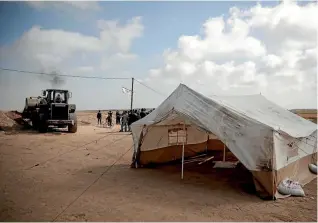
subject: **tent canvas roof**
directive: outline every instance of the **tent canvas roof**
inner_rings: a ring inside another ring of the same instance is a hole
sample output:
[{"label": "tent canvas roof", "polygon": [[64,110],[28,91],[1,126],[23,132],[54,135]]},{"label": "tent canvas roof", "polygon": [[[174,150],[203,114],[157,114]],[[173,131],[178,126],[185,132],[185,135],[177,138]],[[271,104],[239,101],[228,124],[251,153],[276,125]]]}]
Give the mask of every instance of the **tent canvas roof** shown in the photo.
[{"label": "tent canvas roof", "polygon": [[[182,160],[181,176],[183,176],[184,157],[192,156],[200,152],[213,151],[213,155],[218,153],[222,147],[224,161],[226,147],[248,170],[252,171],[257,190],[265,192],[274,197],[279,181],[288,178],[294,178],[302,184],[306,184],[316,177],[308,168],[308,164],[312,162],[313,155],[316,151],[317,145],[317,125],[283,108],[268,100],[263,95],[233,96],[218,96],[206,97],[181,83],[169,97],[150,114],[131,125],[134,144],[133,165],[137,167],[153,163],[162,163],[178,159]],[[170,130],[177,132],[177,145],[170,143]],[[178,139],[178,129],[176,125],[182,126],[187,134],[180,132],[180,143]],[[210,138],[211,133],[218,138]],[[215,162],[219,158],[215,157]]]},{"label": "tent canvas roof", "polygon": [[161,121],[173,110],[198,121],[198,126],[207,129],[205,124],[211,109],[218,109],[223,108],[243,118],[253,122],[260,123],[277,131],[284,132],[284,133],[296,138],[301,137],[306,137],[313,133],[317,129],[317,125],[287,110],[268,100],[263,95],[231,96],[213,96],[208,98],[186,86],[187,85],[180,84],[166,100],[150,114],[142,119],[132,124],[133,126],[150,125]]}]

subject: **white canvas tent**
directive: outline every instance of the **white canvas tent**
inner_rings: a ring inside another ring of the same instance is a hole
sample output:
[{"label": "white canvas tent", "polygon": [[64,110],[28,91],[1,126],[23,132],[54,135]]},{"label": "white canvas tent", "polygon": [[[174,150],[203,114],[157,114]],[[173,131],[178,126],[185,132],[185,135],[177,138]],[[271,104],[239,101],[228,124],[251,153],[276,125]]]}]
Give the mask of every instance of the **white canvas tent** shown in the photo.
[{"label": "white canvas tent", "polygon": [[208,98],[180,83],[178,88],[157,108],[147,116],[131,125],[134,144],[133,166],[137,167],[151,163],[162,163],[194,155],[205,150],[220,151],[223,155],[225,147],[253,174],[255,186],[258,191],[274,197],[276,192],[277,185],[287,177],[298,181],[303,185],[317,177],[308,170],[308,164],[312,162],[317,153],[317,125],[290,112],[269,101],[261,95],[237,96],[215,96]]}]

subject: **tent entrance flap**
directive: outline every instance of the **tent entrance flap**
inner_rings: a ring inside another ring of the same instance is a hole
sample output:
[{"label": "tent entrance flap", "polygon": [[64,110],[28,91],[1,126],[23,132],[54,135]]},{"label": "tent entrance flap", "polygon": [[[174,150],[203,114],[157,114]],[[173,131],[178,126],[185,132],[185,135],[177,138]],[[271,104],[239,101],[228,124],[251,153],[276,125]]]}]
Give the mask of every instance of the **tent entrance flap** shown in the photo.
[{"label": "tent entrance flap", "polygon": [[144,125],[140,133],[138,142],[137,147],[134,148],[134,151],[132,161],[131,167],[134,168],[138,168],[140,165],[140,155],[141,151],[140,150],[142,143],[144,139],[144,135],[145,135],[144,133],[147,128],[145,125]]},{"label": "tent entrance flap", "polygon": [[[162,164],[179,160],[182,161],[182,155],[186,159],[195,156],[200,155],[204,153],[207,156],[214,156],[214,161],[231,161],[235,162],[239,160],[226,145],[215,135],[211,133],[208,133],[200,129],[193,125],[191,126],[185,125],[185,130],[179,125],[171,125],[169,126],[155,126],[147,127],[147,133],[142,135],[142,140],[139,141],[139,145],[137,151],[139,155],[138,157],[138,161],[142,166]],[[184,154],[182,153],[183,149],[183,142],[184,144]]]}]

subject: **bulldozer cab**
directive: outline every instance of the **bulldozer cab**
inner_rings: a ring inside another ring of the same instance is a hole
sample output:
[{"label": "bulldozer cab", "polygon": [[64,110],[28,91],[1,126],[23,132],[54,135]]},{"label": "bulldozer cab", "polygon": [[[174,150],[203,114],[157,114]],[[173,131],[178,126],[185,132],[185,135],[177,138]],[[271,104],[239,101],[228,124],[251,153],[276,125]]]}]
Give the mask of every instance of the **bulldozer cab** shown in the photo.
[{"label": "bulldozer cab", "polygon": [[49,103],[63,103],[68,104],[69,97],[70,99],[71,97],[72,93],[66,90],[54,89],[48,89],[43,91],[42,90],[42,94],[46,99]]}]

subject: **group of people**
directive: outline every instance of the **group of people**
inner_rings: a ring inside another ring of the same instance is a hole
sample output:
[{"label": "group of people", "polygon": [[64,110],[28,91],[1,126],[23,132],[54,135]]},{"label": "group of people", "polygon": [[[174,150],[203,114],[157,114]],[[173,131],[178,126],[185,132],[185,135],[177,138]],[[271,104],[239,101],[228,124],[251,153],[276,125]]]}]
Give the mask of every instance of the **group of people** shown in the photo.
[{"label": "group of people", "polygon": [[[112,120],[112,113],[113,115],[112,111],[109,111],[106,118],[106,124],[110,127],[113,125]],[[102,125],[102,114],[100,110],[99,110],[97,114],[98,125]]]},{"label": "group of people", "polygon": [[[121,125],[121,127],[120,132],[124,132],[131,131],[131,124],[140,119],[143,118],[154,110],[155,109],[152,109],[148,111],[145,111],[147,110],[143,108],[141,109],[135,109],[131,111],[123,111],[122,113],[118,111],[116,111],[116,125]],[[110,128],[113,124],[112,123],[112,111],[109,111],[107,116],[106,121],[107,124]],[[102,115],[100,111],[98,111],[97,115],[98,125],[102,125]]]}]

